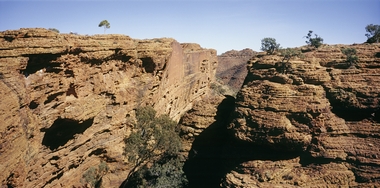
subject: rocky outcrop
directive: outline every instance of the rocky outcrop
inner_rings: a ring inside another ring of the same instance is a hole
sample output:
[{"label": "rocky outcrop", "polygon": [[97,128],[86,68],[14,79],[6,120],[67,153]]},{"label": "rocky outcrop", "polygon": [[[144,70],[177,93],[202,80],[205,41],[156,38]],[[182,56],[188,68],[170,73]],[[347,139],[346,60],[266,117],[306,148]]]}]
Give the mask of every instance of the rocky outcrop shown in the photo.
[{"label": "rocky outcrop", "polygon": [[185,113],[181,119],[179,123],[180,131],[180,135],[183,139],[183,143],[185,155],[189,152],[192,145],[196,137],[197,137],[216,121],[217,111],[218,111],[217,107],[222,101],[226,97],[218,96],[212,96],[214,97],[209,97],[202,100],[198,101],[193,105],[192,109]]},{"label": "rocky outcrop", "polygon": [[[248,68],[248,74],[241,89],[236,98],[236,109],[232,116],[232,121],[229,126],[235,138],[251,148],[251,158],[240,163],[226,175],[222,186],[227,187],[311,187],[315,186],[322,187],[367,187],[380,186],[380,160],[379,156],[380,138],[380,94],[380,44],[364,44],[347,46],[341,45],[327,45],[315,50],[302,49],[305,57],[293,59],[286,66],[281,66],[282,57],[275,55],[268,55],[260,54],[251,59]],[[355,66],[351,66],[345,62],[345,57],[341,52],[341,48],[356,48],[359,61]],[[266,153],[260,156],[256,153]]]},{"label": "rocky outcrop", "polygon": [[5,31],[0,33],[0,95],[2,99],[0,103],[0,119],[4,121],[0,125],[0,166],[1,172],[0,179],[3,186],[14,187],[78,187],[84,184],[80,180],[84,172],[92,166],[96,166],[102,161],[106,161],[111,171],[102,178],[103,187],[118,187],[125,178],[129,168],[123,157],[123,140],[133,124],[134,108],[143,105],[153,105],[159,114],[166,113],[178,121],[182,114],[192,107],[193,103],[209,93],[209,83],[213,81],[217,64],[216,51],[205,49],[195,44],[180,44],[173,39],[167,38],[144,40],[138,40],[122,35],[106,35],[84,36],[69,34],[60,34],[39,28]]},{"label": "rocky outcrop", "polygon": [[189,181],[189,187],[218,187],[220,182],[219,180],[226,174],[226,165],[228,166],[230,162],[234,162],[234,157],[239,154],[234,151],[233,147],[229,147],[231,136],[228,132],[227,128],[227,123],[229,119],[229,115],[234,109],[234,98],[230,96],[212,96],[214,97],[207,98],[194,105],[192,109],[187,112],[180,121],[179,125],[181,129],[181,137],[183,138],[184,152],[187,159],[183,169]]},{"label": "rocky outcrop", "polygon": [[226,52],[218,56],[218,64],[219,66],[217,68],[216,75],[223,83],[224,84],[230,86],[235,92],[239,91],[247,74],[247,61],[253,57],[257,53],[252,50],[247,48],[240,51],[233,50],[229,51]]}]

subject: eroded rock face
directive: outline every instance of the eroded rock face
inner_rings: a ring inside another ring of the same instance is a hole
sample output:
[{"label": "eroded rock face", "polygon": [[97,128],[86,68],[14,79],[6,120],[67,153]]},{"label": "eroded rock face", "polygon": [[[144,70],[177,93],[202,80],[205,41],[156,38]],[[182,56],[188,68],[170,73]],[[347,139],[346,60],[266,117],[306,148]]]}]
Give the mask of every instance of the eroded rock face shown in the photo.
[{"label": "eroded rock face", "polygon": [[301,166],[299,157],[294,159],[274,161],[258,160],[242,163],[237,168],[243,170],[239,172],[238,170],[227,173],[226,180],[222,185],[224,187],[316,187],[334,187],[338,185],[344,187],[355,186],[355,175],[345,164],[339,163],[333,163],[314,165],[310,165],[307,167]]},{"label": "eroded rock face", "polygon": [[224,84],[230,86],[235,92],[239,91],[242,85],[247,74],[247,62],[257,53],[249,48],[238,51],[234,50],[228,51],[218,56],[218,65],[216,73],[216,75],[223,83]]},{"label": "eroded rock face", "polygon": [[[316,186],[380,186],[380,161],[379,157],[380,149],[380,105],[379,101],[380,85],[380,44],[368,45],[364,44],[347,46],[342,45],[326,46],[314,51],[304,52],[305,57],[291,60],[285,71],[278,63],[283,59],[276,55],[259,55],[251,59],[247,75],[243,87],[238,94],[235,105],[236,109],[229,127],[235,138],[251,146],[254,153],[270,153],[265,156],[256,157],[252,154],[252,158],[243,162],[225,176],[224,187],[271,187],[276,186],[287,187],[300,186],[305,187]],[[359,62],[355,67],[348,65],[345,61],[345,57],[340,50],[348,47],[357,49]]]},{"label": "eroded rock face", "polygon": [[232,148],[228,147],[231,140],[231,136],[228,132],[227,127],[229,119],[229,115],[234,109],[234,98],[231,96],[214,96],[209,98],[205,98],[194,105],[192,109],[187,112],[180,121],[179,125],[181,129],[181,137],[183,138],[184,152],[187,159],[183,169],[189,181],[189,187],[218,187],[220,183],[220,180],[226,172],[226,166],[230,165],[229,163],[234,161],[235,156],[230,154],[237,154]]},{"label": "eroded rock face", "polygon": [[165,113],[178,120],[183,113],[190,109],[193,103],[209,93],[209,83],[213,80],[217,64],[216,51],[202,48],[194,44],[180,44],[173,39],[168,38],[145,40],[136,40],[124,35],[106,35],[84,36],[69,34],[60,34],[43,29],[22,29],[11,31],[5,31],[0,33],[0,111],[0,144],[0,170],[0,179],[3,186],[14,187],[71,187],[84,185],[80,180],[83,173],[92,166],[96,166],[102,161],[106,161],[110,169],[110,173],[103,177],[103,187],[118,187],[125,178],[129,168],[123,157],[123,140],[133,123],[134,109],[141,105],[153,105],[159,114]]},{"label": "eroded rock face", "polygon": [[213,123],[215,122],[218,109],[217,107],[222,101],[225,97],[221,96],[214,96],[209,98],[205,98],[204,100],[198,101],[193,105],[192,109],[185,113],[180,122],[181,132],[181,136],[191,143],[192,143],[193,139],[198,136]]}]

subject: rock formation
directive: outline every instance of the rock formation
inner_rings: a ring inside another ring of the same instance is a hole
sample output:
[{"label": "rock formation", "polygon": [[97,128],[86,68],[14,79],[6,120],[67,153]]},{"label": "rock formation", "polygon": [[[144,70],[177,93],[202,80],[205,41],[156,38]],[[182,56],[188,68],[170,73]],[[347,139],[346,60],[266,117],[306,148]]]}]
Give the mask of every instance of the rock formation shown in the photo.
[{"label": "rock formation", "polygon": [[[303,56],[291,59],[285,67],[281,65],[283,58],[279,55],[268,55],[260,52],[250,60],[248,66],[248,74],[234,102],[230,100],[219,98],[210,103],[202,102],[183,116],[181,123],[183,138],[192,141],[192,145],[188,147],[189,155],[184,168],[192,187],[281,187],[380,187],[380,162],[379,158],[380,138],[380,44],[363,45],[327,45],[315,50],[302,46]],[[341,52],[341,48],[356,48],[359,61],[355,66],[350,66]],[[229,111],[231,115],[228,120]]]},{"label": "rock formation", "polygon": [[[267,55],[261,54],[250,60],[248,71],[243,87],[237,95],[234,112],[229,127],[235,138],[245,144],[247,150],[252,153],[249,159],[242,161],[227,173],[222,187],[315,187],[375,187],[380,186],[380,102],[380,44],[347,45],[327,45],[315,50],[302,49],[305,57],[290,60],[285,72],[279,64],[283,58],[276,55]],[[341,48],[356,48],[359,61],[356,66],[350,66],[345,62],[346,58],[341,52]]]},{"label": "rock formation", "polygon": [[[160,113],[165,113],[180,122],[180,130],[188,157],[184,169],[192,187],[376,187],[380,185],[380,44],[340,45],[325,45],[317,49],[300,48],[304,56],[292,59],[283,67],[281,56],[258,53],[241,67],[248,67],[247,75],[236,99],[230,96],[210,96],[210,83],[214,82],[217,63],[216,51],[202,48],[196,44],[181,44],[170,38],[138,40],[122,35],[106,35],[84,36],[72,34],[59,34],[48,30],[36,28],[0,32],[0,121],[0,168],[2,172],[0,178],[3,187],[80,187],[84,185],[81,179],[84,172],[91,167],[99,165],[101,161],[106,161],[111,170],[102,179],[103,187],[118,187],[124,180],[130,168],[123,156],[123,139],[130,132],[134,122],[134,109],[139,106],[152,105]],[[359,61],[354,67],[345,62],[346,57],[341,53],[341,48],[356,48]],[[229,58],[236,54],[237,59],[250,57],[251,50],[246,53],[230,52],[225,56]],[[222,68],[234,68],[234,63],[225,63],[218,71],[223,72]]]},{"label": "rock formation", "polygon": [[239,51],[234,50],[228,51],[220,55],[218,55],[218,66],[216,71],[216,75],[223,83],[224,84],[230,86],[235,92],[239,91],[247,74],[247,61],[253,57],[257,53],[252,50],[247,48],[240,51]]},{"label": "rock formation", "polygon": [[84,36],[72,34],[59,34],[48,30],[35,28],[0,32],[0,118],[2,122],[0,126],[0,168],[2,172],[0,176],[2,186],[15,187],[78,187],[84,184],[80,181],[83,173],[92,166],[96,166],[102,161],[106,161],[111,171],[102,178],[103,187],[118,187],[124,179],[129,169],[123,158],[123,138],[131,130],[135,108],[142,105],[152,105],[160,113],[166,113],[176,120],[184,113],[191,108],[193,103],[209,93],[209,85],[214,79],[217,63],[216,51],[202,48],[196,44],[180,44],[173,39],[165,38],[146,40],[138,40],[122,35],[106,35]]}]

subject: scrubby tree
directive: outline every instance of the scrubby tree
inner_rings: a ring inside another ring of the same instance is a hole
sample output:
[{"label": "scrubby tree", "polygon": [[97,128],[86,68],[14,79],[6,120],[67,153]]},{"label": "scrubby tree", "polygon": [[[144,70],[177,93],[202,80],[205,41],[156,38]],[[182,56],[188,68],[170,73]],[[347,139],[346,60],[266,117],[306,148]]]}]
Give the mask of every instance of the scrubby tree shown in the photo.
[{"label": "scrubby tree", "polygon": [[164,156],[162,157],[151,165],[145,165],[140,168],[134,173],[131,176],[128,180],[123,186],[128,187],[185,187],[188,183],[183,171],[183,167],[184,161],[177,155],[175,156]]},{"label": "scrubby tree", "polygon": [[86,170],[82,177],[82,182],[87,185],[91,187],[99,187],[100,181],[101,183],[102,178],[109,170],[109,168],[106,162],[102,161],[98,166],[99,167],[95,167],[93,166]]},{"label": "scrubby tree", "polygon": [[294,57],[300,56],[303,53],[299,50],[294,48],[286,48],[284,49],[280,49],[279,51],[281,55],[282,57],[283,55],[283,59],[282,62],[289,62],[290,59]]},{"label": "scrubby tree", "polygon": [[342,53],[346,55],[346,61],[350,66],[355,65],[358,61],[358,57],[356,55],[357,52],[355,48],[343,48],[345,49],[341,49]]},{"label": "scrubby tree", "polygon": [[48,30],[58,33],[60,33],[60,31],[58,29],[54,28],[49,28]]},{"label": "scrubby tree", "polygon": [[312,36],[313,31],[309,30],[309,32],[305,37],[309,40],[305,41],[307,44],[316,48],[320,47],[323,43],[323,39],[319,36],[317,34],[313,34],[315,35],[314,39]]},{"label": "scrubby tree", "polygon": [[379,43],[380,39],[380,25],[376,25],[370,24],[365,27],[367,34],[364,35],[369,39],[367,39],[367,43]]},{"label": "scrubby tree", "polygon": [[277,50],[280,48],[280,44],[278,44],[276,43],[276,39],[272,38],[265,38],[261,40],[261,49],[262,51],[266,51],[268,54],[272,54]]},{"label": "scrubby tree", "polygon": [[276,62],[276,67],[279,72],[285,74],[290,71],[291,71],[291,67],[289,62],[291,58],[296,57],[298,57],[302,55],[302,53],[300,50],[293,48],[287,48],[283,49],[278,50],[283,58],[281,62],[277,63]]},{"label": "scrubby tree", "polygon": [[181,148],[181,140],[175,129],[177,124],[166,115],[163,115],[156,117],[156,111],[151,107],[148,106],[136,109],[136,116],[137,122],[134,126],[134,130],[124,141],[125,143],[124,154],[133,165],[129,173],[125,184],[134,186],[139,185],[145,187],[157,187],[158,184],[163,184],[168,181],[171,182],[176,182],[179,184],[171,187],[180,187],[186,180],[186,179],[182,170],[183,162],[179,162],[179,152]]},{"label": "scrubby tree", "polygon": [[98,26],[99,27],[104,27],[104,33],[107,31],[105,30],[110,28],[110,23],[106,20],[104,20],[100,22]]}]

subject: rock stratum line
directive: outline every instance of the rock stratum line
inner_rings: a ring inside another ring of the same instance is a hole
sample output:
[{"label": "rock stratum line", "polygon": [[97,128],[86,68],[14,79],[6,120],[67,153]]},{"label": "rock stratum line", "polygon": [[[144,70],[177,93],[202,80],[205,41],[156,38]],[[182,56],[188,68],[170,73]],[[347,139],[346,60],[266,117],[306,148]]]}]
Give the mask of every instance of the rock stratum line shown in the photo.
[{"label": "rock stratum line", "polygon": [[101,160],[106,161],[110,167],[111,172],[103,178],[103,187],[118,187],[125,178],[129,169],[122,154],[124,137],[131,129],[135,108],[142,105],[152,105],[160,113],[168,114],[177,121],[187,110],[191,109],[193,103],[209,93],[209,84],[214,80],[217,63],[216,50],[204,49],[197,44],[181,44],[170,38],[139,40],[122,35],[103,35],[85,36],[70,34],[60,34],[44,29],[37,28],[33,29],[8,30],[0,33],[0,121],[0,162],[0,179],[3,186],[14,187],[81,187],[80,179],[84,171],[90,167],[98,165]]}]

